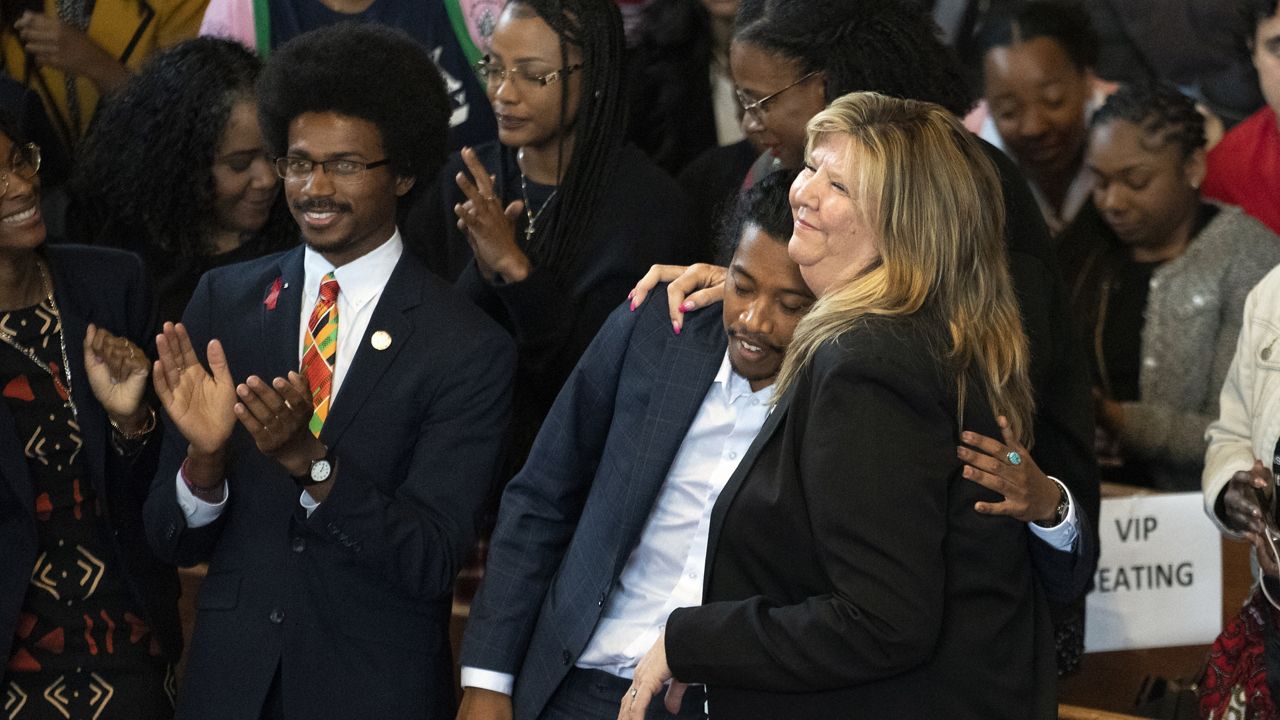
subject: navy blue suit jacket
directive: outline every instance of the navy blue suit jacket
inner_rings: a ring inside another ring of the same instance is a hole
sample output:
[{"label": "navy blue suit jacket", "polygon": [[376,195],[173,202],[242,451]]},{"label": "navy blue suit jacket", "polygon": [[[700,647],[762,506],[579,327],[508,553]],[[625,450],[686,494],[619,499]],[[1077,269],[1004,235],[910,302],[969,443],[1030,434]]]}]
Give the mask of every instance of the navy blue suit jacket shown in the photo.
[{"label": "navy blue suit jacket", "polygon": [[[453,718],[454,697],[448,629],[453,581],[473,538],[475,516],[490,488],[508,409],[514,350],[509,336],[406,252],[389,279],[319,437],[338,459],[337,477],[326,501],[308,517],[299,504],[299,491],[285,470],[258,450],[238,423],[229,445],[229,504],[212,525],[190,529],[176,500],[175,477],[188,445],[175,428],[170,429],[146,509],[148,538],[160,555],[183,566],[208,560],[210,569],[197,601],[198,614],[178,710],[178,717],[257,720],[278,665],[287,718],[373,717]],[[211,338],[221,339],[235,381],[255,374],[267,380],[297,369],[304,249],[296,250],[212,271],[203,277],[183,318],[200,355]],[[369,341],[377,330],[391,335],[391,345],[379,351]],[[278,297],[270,294],[279,279]]]},{"label": "navy blue suit jacket", "polygon": [[[72,378],[72,392],[78,411],[84,471],[98,498],[106,502],[107,537],[116,552],[111,562],[121,564],[134,601],[142,608],[168,659],[176,661],[182,645],[177,607],[178,581],[175,569],[158,561],[148,548],[142,529],[142,509],[155,465],[159,434],[155,432],[141,452],[123,458],[110,447],[110,430],[107,415],[90,390],[84,366],[83,344],[87,325],[92,322],[145,348],[149,346],[153,311],[140,259],[122,251],[67,245],[47,245],[45,251],[53,277]],[[37,554],[37,536],[34,485],[8,404],[0,401],[0,549],[0,658],[8,659],[22,601],[26,593]]]},{"label": "navy blue suit jacket", "polygon": [[531,720],[537,716],[590,639],[607,598],[640,535],[675,456],[721,364],[726,346],[720,311],[690,314],[680,336],[673,335],[663,302],[653,300],[632,313],[622,306],[609,317],[565,384],[539,434],[524,469],[511,480],[504,493],[490,549],[486,575],[471,612],[461,654],[461,664],[517,675],[514,702],[516,720]]}]

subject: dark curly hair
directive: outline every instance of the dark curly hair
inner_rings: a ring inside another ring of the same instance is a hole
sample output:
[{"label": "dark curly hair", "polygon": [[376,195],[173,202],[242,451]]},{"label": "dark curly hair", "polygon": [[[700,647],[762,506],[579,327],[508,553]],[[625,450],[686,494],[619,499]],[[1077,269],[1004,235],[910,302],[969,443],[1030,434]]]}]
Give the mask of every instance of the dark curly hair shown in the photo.
[{"label": "dark curly hair", "polygon": [[[190,257],[211,255],[209,240],[214,223],[214,183],[212,170],[225,127],[235,103],[254,99],[254,84],[262,65],[257,57],[238,43],[216,38],[196,38],[176,45],[152,57],[135,77],[99,108],[93,125],[81,146],[71,182],[71,194],[82,204],[88,223],[100,227],[109,223],[145,237],[131,239],[138,247],[149,245]],[[271,247],[284,247],[293,236],[293,226],[283,203],[278,203],[261,234]]]},{"label": "dark curly hair", "polygon": [[1125,120],[1141,128],[1157,147],[1174,144],[1185,159],[1206,145],[1205,120],[1191,99],[1171,85],[1164,83],[1124,85],[1108,97],[1104,104],[1094,113],[1090,124],[1091,130],[1114,120]]},{"label": "dark curly hair", "polygon": [[793,234],[793,220],[789,198],[790,187],[798,174],[797,170],[782,169],[769,174],[755,183],[741,194],[736,202],[723,218],[719,230],[720,260],[722,265],[728,265],[737,248],[746,227],[753,225],[785,245]]},{"label": "dark curly hair", "polygon": [[802,74],[820,70],[825,76],[827,101],[855,91],[872,91],[895,97],[933,102],[960,116],[968,112],[974,101],[957,57],[939,38],[932,18],[915,3],[899,0],[744,0],[735,21],[734,40],[755,45],[799,62]]},{"label": "dark curly hair", "polygon": [[401,30],[372,23],[340,23],[301,34],[274,51],[258,83],[259,115],[267,145],[275,155],[284,155],[288,145],[287,131],[292,120],[305,113],[332,112],[368,121],[377,127],[392,170],[400,176],[418,178],[423,187],[437,174],[445,158],[450,108],[443,81],[426,48]]},{"label": "dark curly hair", "polygon": [[995,15],[987,19],[977,33],[976,44],[980,58],[993,48],[1004,47],[1042,37],[1055,41],[1061,46],[1076,69],[1082,73],[1095,67],[1099,57],[1099,40],[1089,15],[1084,8],[1074,2],[1050,1],[1031,1],[1013,11]]},{"label": "dark curly hair", "polygon": [[[573,152],[566,165],[558,201],[548,208],[547,229],[533,236],[531,247],[523,248],[535,261],[557,273],[569,272],[588,241],[588,231],[600,206],[610,168],[624,142],[626,124],[623,80],[625,43],[620,11],[613,0],[512,0],[510,5],[517,14],[534,13],[559,36],[563,64],[568,65],[568,46],[572,45],[580,51],[582,66],[581,97],[576,118],[563,124],[572,125],[574,136]],[[560,83],[562,116],[568,105],[569,83]]]}]

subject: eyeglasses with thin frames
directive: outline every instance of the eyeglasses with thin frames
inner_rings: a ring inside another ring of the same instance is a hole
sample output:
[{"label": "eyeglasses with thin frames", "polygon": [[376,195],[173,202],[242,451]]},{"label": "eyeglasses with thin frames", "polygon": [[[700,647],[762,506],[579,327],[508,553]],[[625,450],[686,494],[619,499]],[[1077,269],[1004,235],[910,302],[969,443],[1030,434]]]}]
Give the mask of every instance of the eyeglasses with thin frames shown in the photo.
[{"label": "eyeglasses with thin frames", "polygon": [[764,118],[768,111],[767,104],[782,94],[820,73],[821,71],[816,70],[805,75],[792,83],[761,99],[752,101],[741,89],[735,86],[734,90],[735,96],[740,106],[745,113],[749,113],[758,121],[763,122]]},{"label": "eyeglasses with thin frames", "polygon": [[7,167],[0,169],[0,197],[4,196],[9,188],[10,175],[15,175],[26,180],[30,180],[36,176],[39,170],[41,162],[40,148],[34,143],[26,143],[21,145],[14,145],[10,153]]},{"label": "eyeglasses with thin frames", "polygon": [[475,70],[482,80],[491,88],[500,86],[509,78],[527,87],[544,87],[566,77],[584,66],[580,63],[573,64],[542,74],[538,74],[521,65],[510,68],[504,68],[487,57],[475,63]]},{"label": "eyeglasses with thin frames", "polygon": [[321,167],[326,175],[350,181],[358,179],[364,172],[390,164],[390,159],[384,159],[367,163],[348,159],[335,159],[324,161],[315,161],[305,158],[289,156],[275,158],[273,165],[278,176],[286,181],[301,181],[311,177],[317,166]]}]

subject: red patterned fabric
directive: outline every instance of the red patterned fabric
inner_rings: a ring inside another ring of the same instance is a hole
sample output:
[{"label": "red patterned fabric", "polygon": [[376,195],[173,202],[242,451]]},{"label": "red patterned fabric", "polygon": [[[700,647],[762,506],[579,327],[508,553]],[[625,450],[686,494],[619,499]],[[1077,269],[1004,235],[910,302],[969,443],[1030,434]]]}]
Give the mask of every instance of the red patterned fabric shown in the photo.
[{"label": "red patterned fabric", "polygon": [[1274,704],[1267,684],[1264,630],[1267,623],[1274,623],[1268,603],[1260,590],[1255,590],[1253,595],[1238,615],[1230,621],[1212,645],[1197,693],[1201,717],[1214,720],[1260,720],[1280,717]]}]

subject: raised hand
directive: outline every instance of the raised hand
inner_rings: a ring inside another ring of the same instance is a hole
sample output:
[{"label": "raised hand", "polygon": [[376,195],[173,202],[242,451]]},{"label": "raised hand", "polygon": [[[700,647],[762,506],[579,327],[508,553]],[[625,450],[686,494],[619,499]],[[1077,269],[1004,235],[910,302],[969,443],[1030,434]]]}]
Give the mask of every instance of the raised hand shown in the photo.
[{"label": "raised hand", "polygon": [[191,446],[190,450],[205,456],[221,454],[237,422],[233,409],[236,402],[235,386],[220,342],[215,339],[209,342],[207,352],[209,371],[205,370],[194,351],[185,327],[180,323],[166,322],[156,340],[158,358],[154,365],[153,383],[164,409]]},{"label": "raised hand", "polygon": [[86,372],[91,390],[111,419],[123,432],[130,433],[141,428],[147,419],[148,413],[142,402],[145,393],[150,363],[144,352],[127,338],[116,336],[104,329],[91,324],[87,328],[83,345]]},{"label": "raised hand", "polygon": [[649,293],[660,283],[668,281],[667,292],[668,309],[674,333],[679,334],[683,326],[684,314],[693,310],[723,301],[725,279],[728,268],[704,263],[698,263],[690,266],[653,265],[628,295],[633,310],[645,301]]},{"label": "raised hand", "polygon": [[460,171],[455,177],[455,181],[466,197],[466,201],[453,207],[458,218],[457,226],[465,235],[471,247],[479,269],[486,279],[493,280],[495,275],[500,275],[505,282],[519,282],[527,277],[531,269],[530,261],[516,241],[516,220],[524,209],[524,201],[517,200],[505,206],[496,194],[493,179],[471,148],[464,148],[460,153],[471,177]]}]

